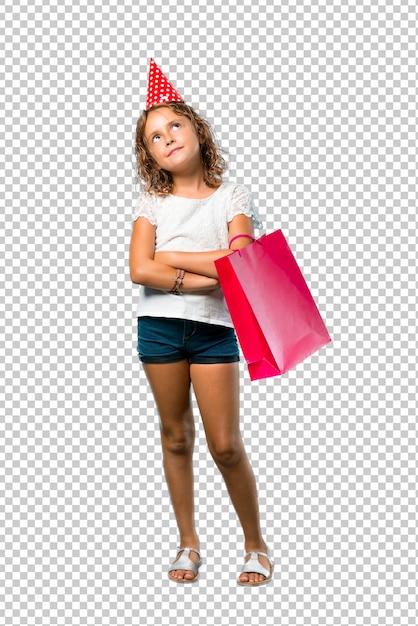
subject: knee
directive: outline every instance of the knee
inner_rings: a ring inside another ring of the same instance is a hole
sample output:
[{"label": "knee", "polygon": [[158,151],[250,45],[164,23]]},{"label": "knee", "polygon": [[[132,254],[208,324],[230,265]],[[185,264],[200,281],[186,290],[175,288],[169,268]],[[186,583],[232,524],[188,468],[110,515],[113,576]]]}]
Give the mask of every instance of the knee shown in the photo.
[{"label": "knee", "polygon": [[231,467],[239,463],[242,455],[242,445],[240,441],[236,441],[232,439],[227,438],[223,439],[219,439],[211,444],[210,449],[213,458],[216,464],[221,468]]},{"label": "knee", "polygon": [[161,427],[161,438],[164,451],[176,455],[188,455],[193,451],[194,443],[194,433],[190,429],[168,430]]}]

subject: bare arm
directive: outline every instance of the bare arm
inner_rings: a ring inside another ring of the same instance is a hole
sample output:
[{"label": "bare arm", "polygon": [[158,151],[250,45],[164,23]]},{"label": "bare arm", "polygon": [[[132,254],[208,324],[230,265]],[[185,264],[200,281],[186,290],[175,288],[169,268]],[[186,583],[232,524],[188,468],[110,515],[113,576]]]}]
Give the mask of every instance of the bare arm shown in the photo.
[{"label": "bare arm", "polygon": [[215,250],[217,251],[201,252],[193,252],[167,251],[157,252],[155,256],[156,260],[160,263],[166,263],[174,267],[183,269],[187,272],[192,272],[206,275],[207,277],[217,278],[217,273],[214,261],[219,258],[232,253],[232,250]]},{"label": "bare arm", "polygon": [[[154,253],[155,241],[155,227],[145,218],[140,217],[134,223],[131,239],[130,248],[130,275],[133,283],[138,284],[165,291],[170,291],[174,284],[175,272],[176,265],[172,266],[162,259],[157,259]],[[205,275],[201,275],[197,272],[187,270],[182,286],[182,291],[187,292],[192,292],[213,289],[219,286],[218,280],[213,277],[209,277]]]},{"label": "bare arm", "polygon": [[[192,272],[214,278],[218,278],[216,267],[214,261],[222,257],[230,254],[235,250],[242,248],[252,242],[247,238],[238,238],[233,243],[230,249],[222,249],[213,251],[199,252],[163,251],[155,254],[155,260],[161,263],[165,263],[173,267],[183,269],[188,272]],[[229,240],[239,234],[246,234],[253,236],[254,231],[252,219],[242,214],[235,217],[229,224]]]}]

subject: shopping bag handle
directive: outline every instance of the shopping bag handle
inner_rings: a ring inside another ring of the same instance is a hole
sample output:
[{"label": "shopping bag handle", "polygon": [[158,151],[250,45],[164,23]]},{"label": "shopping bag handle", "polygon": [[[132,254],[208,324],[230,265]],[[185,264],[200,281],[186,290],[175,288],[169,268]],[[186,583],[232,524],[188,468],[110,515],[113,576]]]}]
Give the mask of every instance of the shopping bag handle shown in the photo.
[{"label": "shopping bag handle", "polygon": [[236,239],[244,237],[252,240],[252,242],[256,242],[256,238],[248,234],[242,233],[244,234],[238,234],[232,238],[229,242],[229,249],[233,241],[237,240]]}]

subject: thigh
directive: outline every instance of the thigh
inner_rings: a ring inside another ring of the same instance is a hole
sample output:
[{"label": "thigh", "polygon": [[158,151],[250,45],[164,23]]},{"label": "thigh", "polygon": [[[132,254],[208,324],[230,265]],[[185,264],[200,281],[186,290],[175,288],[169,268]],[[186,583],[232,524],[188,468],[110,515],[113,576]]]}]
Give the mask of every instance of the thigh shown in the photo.
[{"label": "thigh", "polygon": [[181,361],[187,358],[187,353],[184,346],[184,320],[170,318],[138,317],[138,338],[137,349],[140,360],[145,363],[172,363]]},{"label": "thigh", "polygon": [[239,362],[239,350],[236,336],[233,328],[213,324],[198,322],[189,322],[193,327],[193,332],[186,340],[189,362],[193,364],[215,364]]},{"label": "thigh", "polygon": [[216,447],[216,443],[220,443],[233,440],[240,439],[239,420],[239,363],[233,363],[203,364],[192,364],[190,369],[192,383],[204,426],[209,447]]},{"label": "thigh", "polygon": [[184,425],[193,421],[191,408],[190,389],[191,382],[190,377],[190,367],[187,360],[171,363],[144,363],[143,366],[155,400],[162,426],[165,431],[173,429],[181,429]]}]

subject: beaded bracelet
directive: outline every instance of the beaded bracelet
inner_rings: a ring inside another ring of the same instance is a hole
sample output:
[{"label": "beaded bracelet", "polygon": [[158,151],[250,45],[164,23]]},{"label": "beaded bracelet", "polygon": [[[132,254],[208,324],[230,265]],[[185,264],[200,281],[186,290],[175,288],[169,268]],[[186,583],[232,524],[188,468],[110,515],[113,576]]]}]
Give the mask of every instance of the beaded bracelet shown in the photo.
[{"label": "beaded bracelet", "polygon": [[171,294],[178,295],[182,295],[182,293],[180,289],[181,286],[186,272],[183,270],[177,269],[176,271],[176,275],[174,279],[174,285],[170,292]]}]

